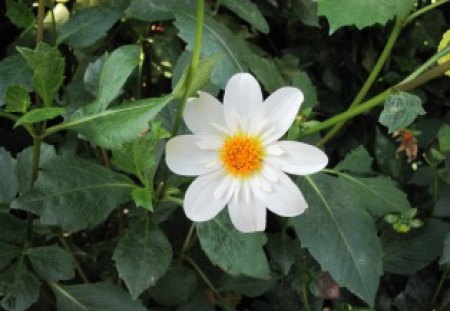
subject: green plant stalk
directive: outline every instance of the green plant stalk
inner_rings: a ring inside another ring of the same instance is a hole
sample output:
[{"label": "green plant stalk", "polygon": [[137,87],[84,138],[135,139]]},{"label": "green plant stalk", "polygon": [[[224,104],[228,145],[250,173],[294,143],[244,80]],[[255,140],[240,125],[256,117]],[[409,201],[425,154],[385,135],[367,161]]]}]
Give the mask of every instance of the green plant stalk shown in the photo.
[{"label": "green plant stalk", "polygon": [[[364,84],[348,108],[351,109],[360,105],[362,101],[367,94],[370,89],[377,78],[388,58],[391,53],[395,43],[402,29],[404,20],[397,18],[384,48],[372,70]],[[345,125],[345,121],[342,121],[334,126],[317,144],[317,146],[322,146],[338,133],[343,126]]]},{"label": "green plant stalk", "polygon": [[190,66],[189,67],[185,84],[184,92],[179,106],[177,112],[177,114],[174,126],[172,130],[172,136],[176,135],[180,127],[183,114],[186,103],[189,95],[193,77],[195,76],[197,70],[200,57],[202,38],[203,29],[204,9],[204,0],[197,0],[196,28],[194,46],[193,53]]},{"label": "green plant stalk", "polygon": [[62,235],[60,235],[58,236],[59,240],[66,251],[71,254],[74,260],[75,268],[79,274],[84,283],[90,283],[88,278],[82,267],[78,261],[75,255],[72,251],[69,245],[65,239]]},{"label": "green plant stalk", "polygon": [[302,300],[305,307],[306,311],[311,311],[311,306],[310,308],[308,297],[307,288],[305,284],[304,283],[301,287],[302,296]]},{"label": "green plant stalk", "polygon": [[413,80],[399,84],[386,90],[356,107],[339,114],[324,121],[301,132],[301,136],[305,136],[310,135],[333,126],[341,122],[345,121],[365,112],[366,112],[380,104],[390,95],[396,91],[408,91],[420,86],[433,79],[442,76],[446,71],[450,70],[450,61],[447,61],[422,74]]},{"label": "green plant stalk", "polygon": [[426,6],[418,10],[409,16],[405,21],[405,25],[406,25],[410,23],[415,19],[420,16],[428,12],[429,11],[434,9],[446,3],[449,3],[450,1],[450,0],[443,0],[436,2]]}]

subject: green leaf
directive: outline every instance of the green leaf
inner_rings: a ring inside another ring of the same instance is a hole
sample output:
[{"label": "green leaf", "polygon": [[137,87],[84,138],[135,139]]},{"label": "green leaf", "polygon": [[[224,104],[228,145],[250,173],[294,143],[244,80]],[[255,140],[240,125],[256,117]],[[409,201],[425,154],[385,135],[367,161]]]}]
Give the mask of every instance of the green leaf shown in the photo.
[{"label": "green leaf", "polygon": [[386,99],[383,110],[379,118],[379,122],[387,127],[388,127],[389,133],[402,129],[406,128],[413,123],[416,118],[420,115],[424,115],[426,113],[422,106],[421,100],[418,96],[404,92],[400,92],[392,95]]},{"label": "green leaf", "polygon": [[0,203],[10,203],[15,197],[18,191],[18,181],[15,173],[16,167],[16,160],[2,147],[0,147]]},{"label": "green leaf", "polygon": [[319,23],[317,2],[313,0],[293,0],[292,5],[293,11],[296,16],[307,26],[320,27]]},{"label": "green leaf", "polygon": [[133,0],[130,4],[124,13],[130,16],[147,22],[162,21],[173,19],[173,10],[178,0],[167,0],[163,1],[157,0]]},{"label": "green leaf", "polygon": [[34,274],[27,270],[25,263],[22,260],[5,271],[0,274],[0,291],[1,295],[0,306],[8,311],[21,311],[26,310],[34,303],[38,300],[40,291],[40,282],[34,275]]},{"label": "green leaf", "polygon": [[60,107],[51,107],[47,108],[40,108],[34,109],[25,114],[17,120],[14,126],[15,127],[16,127],[23,124],[27,124],[34,123],[55,118],[59,116],[65,112],[65,109]]},{"label": "green leaf", "polygon": [[119,148],[124,144],[138,138],[143,133],[148,130],[148,124],[158,113],[163,108],[172,100],[172,95],[168,95],[163,97],[144,99],[124,104],[96,114],[85,116],[79,116],[77,112],[73,115],[71,119],[61,125],[61,128],[74,130],[93,143],[102,147],[114,149]]},{"label": "green leaf", "polygon": [[[200,90],[209,80],[213,69],[220,57],[214,55],[208,58],[200,60],[198,66],[197,70],[191,81],[190,89],[188,93],[188,97],[195,96],[198,90]],[[183,72],[182,76],[178,81],[174,88],[173,93],[175,98],[180,98],[184,95],[187,77],[190,66],[188,65]]]},{"label": "green leaf", "polygon": [[4,242],[13,243],[19,245],[23,245],[26,238],[26,233],[27,227],[26,222],[10,214],[0,213],[0,225],[1,231],[0,240]]},{"label": "green leaf", "polygon": [[371,168],[373,163],[373,159],[364,147],[365,146],[361,145],[351,150],[345,157],[345,158],[336,165],[335,169],[342,171],[348,171],[353,173],[360,174],[368,173],[373,172]]},{"label": "green leaf", "polygon": [[446,124],[445,124],[441,126],[437,135],[439,145],[439,149],[442,153],[446,153],[450,152],[450,125]]},{"label": "green leaf", "polygon": [[102,70],[106,59],[108,58],[108,54],[105,54],[98,58],[94,61],[89,63],[87,66],[83,76],[83,80],[85,89],[93,96],[97,98],[99,93],[99,85],[101,77]]},{"label": "green leaf", "polygon": [[[124,281],[128,288],[133,299],[137,299],[141,293],[151,286],[155,284],[158,279],[165,274],[170,265],[172,257],[172,249],[170,243],[162,232],[162,231],[150,224],[148,217],[142,222],[133,226],[124,237],[120,239],[114,252],[113,259],[116,263],[116,267],[120,276]],[[139,256],[130,256],[130,254],[139,254]]]},{"label": "green leaf", "polygon": [[167,307],[171,307],[187,303],[196,291],[199,285],[198,277],[194,271],[184,266],[175,266],[157,282],[155,286],[151,287],[149,291],[150,296],[159,304]]},{"label": "green leaf", "polygon": [[[448,186],[447,185],[447,189],[443,191],[438,198],[434,207],[433,212],[434,215],[440,217],[449,217],[450,215],[450,187]],[[425,185],[430,186],[431,182]]]},{"label": "green leaf", "polygon": [[126,177],[101,166],[74,156],[59,156],[43,164],[33,191],[28,192],[17,199],[11,204],[11,208],[26,210],[38,214],[42,224],[57,225],[68,231],[77,231],[94,226],[105,220],[112,210],[127,199],[133,186],[133,182]]},{"label": "green leaf", "polygon": [[379,283],[379,278],[382,273],[382,255],[381,246],[377,237],[377,230],[368,213],[358,205],[359,201],[354,198],[355,193],[349,190],[339,179],[323,174],[317,174],[310,177],[298,178],[299,186],[309,206],[305,213],[292,219],[295,231],[300,239],[303,247],[307,247],[311,254],[319,263],[323,271],[328,271],[339,284],[346,287],[370,305],[373,306]]},{"label": "green leaf", "polygon": [[296,256],[300,247],[298,241],[293,239],[287,235],[279,233],[281,234],[275,234],[269,237],[267,247],[270,258],[277,264],[284,276],[288,274],[292,266],[295,262]]},{"label": "green leaf", "polygon": [[[224,88],[229,78],[234,74],[240,72],[244,72],[248,69],[245,60],[245,56],[251,52],[245,42],[240,38],[235,36],[224,24],[216,22],[212,17],[206,15],[204,20],[201,56],[206,58],[217,54],[221,56],[212,72],[211,81],[219,87]],[[179,10],[174,13],[176,18],[175,25],[179,31],[179,37],[188,43],[187,50],[192,51],[194,46],[196,18],[192,12]]]},{"label": "green leaf", "polygon": [[210,221],[196,224],[198,236],[202,248],[212,263],[218,266],[226,272],[235,276],[243,274],[247,276],[266,279],[270,277],[270,271],[263,247],[267,240],[266,236],[262,232],[254,233],[242,233],[236,230],[229,219],[227,212],[223,211],[216,217]]},{"label": "green leaf", "polygon": [[39,43],[39,45],[33,50],[27,48],[19,47],[17,49],[27,62],[29,66],[33,71],[33,84],[36,90],[43,100],[45,107],[50,107],[63,81],[64,68],[65,64],[64,58],[62,58],[57,48],[44,43]]},{"label": "green leaf", "polygon": [[22,250],[18,247],[14,245],[0,241],[0,271],[3,271],[12,261],[14,259],[20,255]]},{"label": "green leaf", "polygon": [[384,270],[392,273],[410,275],[425,267],[442,253],[443,245],[448,226],[445,223],[438,220],[431,219],[425,223],[423,227],[419,229],[414,229],[408,233],[404,234],[399,234],[391,231],[382,236],[382,241],[384,253]]},{"label": "green leaf", "polygon": [[416,0],[399,0],[395,1],[387,0],[317,0],[319,15],[323,15],[326,16],[330,24],[330,33],[334,32],[341,27],[346,26],[354,25],[359,29],[376,24],[380,24],[384,25],[387,21],[397,16],[401,18],[408,14],[413,8]]},{"label": "green leaf", "polygon": [[102,67],[100,76],[97,100],[85,108],[85,114],[91,114],[100,112],[105,110],[108,106],[119,94],[123,85],[136,67],[138,66],[139,62],[140,49],[138,45],[124,45],[112,52],[106,59]]},{"label": "green leaf", "polygon": [[450,233],[447,233],[444,240],[444,245],[441,257],[439,261],[439,264],[444,265],[450,262]]},{"label": "green leaf", "polygon": [[257,79],[261,82],[267,92],[271,93],[278,89],[286,85],[285,81],[281,75],[278,68],[273,60],[266,58],[260,56],[255,54],[251,54],[246,56],[247,61],[249,65],[250,69],[255,75]]},{"label": "green leaf", "polygon": [[[33,147],[31,146],[21,151],[17,156],[17,163],[16,170],[17,176],[19,183],[19,192],[24,193],[30,189],[31,179],[32,156],[33,151]],[[52,160],[56,155],[55,150],[53,146],[42,143],[40,150],[40,162],[39,167]]]},{"label": "green leaf", "polygon": [[144,187],[137,187],[135,188],[134,188],[131,194],[134,201],[136,205],[137,206],[141,207],[150,211],[153,211],[152,194],[152,189],[151,189]]},{"label": "green leaf", "polygon": [[395,154],[396,148],[393,141],[390,137],[383,135],[377,127],[376,131],[374,153],[379,170],[384,174],[390,176],[396,180],[402,180],[404,175],[402,174],[403,168],[402,164],[398,158]]},{"label": "green leaf", "polygon": [[30,98],[28,92],[28,90],[19,85],[12,85],[7,88],[5,96],[5,100],[6,104],[5,111],[8,112],[14,112],[25,113],[28,109],[31,104]]},{"label": "green leaf", "polygon": [[273,278],[266,280],[256,279],[243,276],[233,277],[227,275],[223,275],[217,284],[217,288],[219,292],[228,291],[233,291],[244,295],[252,298],[260,296],[272,288],[277,283],[277,278]]},{"label": "green leaf", "polygon": [[291,75],[291,82],[292,86],[299,88],[303,92],[304,96],[304,102],[301,107],[302,110],[315,107],[319,103],[317,97],[316,89],[309,77],[305,72],[299,72]]},{"label": "green leaf", "polygon": [[30,7],[25,4],[21,2],[10,0],[6,0],[6,11],[7,9],[6,15],[10,20],[14,24],[20,28],[26,29],[32,26],[35,21],[35,17]]},{"label": "green leaf", "polygon": [[101,6],[103,7],[90,7],[76,12],[61,28],[57,40],[57,44],[66,43],[75,48],[84,48],[90,46],[103,37],[106,36],[108,30],[119,20],[121,13],[109,7]]},{"label": "green leaf", "polygon": [[398,188],[394,182],[390,179],[382,176],[369,178],[362,178],[343,173],[338,173],[339,178],[343,186],[347,187],[347,191],[354,194],[355,202],[359,202],[359,204],[367,209],[373,216],[382,216],[388,213],[396,213],[403,212],[411,208],[410,204],[405,193]]},{"label": "green leaf", "polygon": [[0,106],[5,105],[5,97],[8,87],[15,85],[20,85],[30,92],[32,89],[32,72],[28,66],[24,58],[19,55],[15,55],[4,58],[0,62]]},{"label": "green leaf", "polygon": [[70,280],[75,276],[74,271],[74,263],[73,256],[65,250],[56,246],[46,246],[42,247],[36,247],[27,249],[25,254],[27,255],[35,271],[42,279],[54,281],[63,280]]},{"label": "green leaf", "polygon": [[226,7],[232,11],[237,15],[247,22],[256,29],[265,34],[269,33],[269,26],[267,22],[258,7],[252,1],[248,0],[242,0],[238,1],[232,0],[222,0],[220,4]]},{"label": "green leaf", "polygon": [[133,301],[127,293],[123,289],[107,283],[86,284],[78,285],[71,285],[65,286],[55,283],[49,283],[52,290],[56,296],[57,310],[66,311],[107,311],[147,311],[138,301]]}]

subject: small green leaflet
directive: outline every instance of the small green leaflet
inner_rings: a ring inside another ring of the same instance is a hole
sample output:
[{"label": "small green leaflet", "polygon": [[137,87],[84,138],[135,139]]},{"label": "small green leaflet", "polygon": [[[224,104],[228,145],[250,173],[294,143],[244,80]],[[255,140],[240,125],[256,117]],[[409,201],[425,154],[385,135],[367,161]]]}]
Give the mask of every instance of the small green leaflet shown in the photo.
[{"label": "small green leaflet", "polygon": [[65,112],[65,109],[61,107],[51,107],[47,108],[38,108],[30,111],[18,119],[14,125],[14,127],[16,127],[23,124],[27,124],[34,123],[42,121],[49,120],[61,115]]},{"label": "small green leaflet", "polygon": [[379,118],[379,122],[387,127],[388,127],[389,133],[395,132],[395,131],[406,128],[413,123],[416,118],[420,115],[426,114],[425,110],[423,109],[421,100],[418,96],[408,93],[403,92],[399,92],[390,96],[386,101],[384,105],[384,108]]},{"label": "small green leaflet", "polygon": [[5,98],[8,87],[15,85],[19,85],[29,91],[33,90],[32,89],[32,72],[26,62],[24,58],[17,54],[5,58],[0,61],[0,106],[5,105]]},{"label": "small green leaflet", "polygon": [[23,87],[19,85],[12,85],[7,88],[5,99],[6,104],[5,111],[8,112],[12,112],[25,113],[28,109],[31,103],[29,95],[28,90]]},{"label": "small green leaflet", "polygon": [[365,146],[361,145],[351,150],[345,157],[345,158],[336,165],[335,169],[342,171],[347,171],[358,174],[364,173],[368,173],[372,172],[371,167],[373,163],[373,159],[364,147]]},{"label": "small green leaflet", "polygon": [[14,24],[19,28],[26,29],[34,25],[35,19],[33,12],[31,11],[31,7],[23,3],[16,0],[6,0],[6,8],[7,10],[6,15],[11,21]]}]

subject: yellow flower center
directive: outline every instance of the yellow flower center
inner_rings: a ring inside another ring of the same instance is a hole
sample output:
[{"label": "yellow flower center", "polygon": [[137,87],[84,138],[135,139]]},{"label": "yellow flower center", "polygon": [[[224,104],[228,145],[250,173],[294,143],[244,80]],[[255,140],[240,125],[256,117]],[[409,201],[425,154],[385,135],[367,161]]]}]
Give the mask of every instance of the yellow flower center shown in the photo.
[{"label": "yellow flower center", "polygon": [[237,177],[247,177],[261,168],[264,154],[263,146],[258,138],[254,137],[250,137],[240,134],[227,138],[220,151],[220,157],[228,173]]}]

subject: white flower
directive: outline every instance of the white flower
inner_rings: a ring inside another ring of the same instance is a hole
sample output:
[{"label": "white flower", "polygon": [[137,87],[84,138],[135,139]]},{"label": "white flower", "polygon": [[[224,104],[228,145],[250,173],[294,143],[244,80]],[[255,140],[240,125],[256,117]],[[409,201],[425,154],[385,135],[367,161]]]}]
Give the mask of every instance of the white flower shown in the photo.
[{"label": "white flower", "polygon": [[276,91],[263,101],[261,89],[255,78],[247,73],[240,73],[233,76],[227,83],[222,104],[214,97],[204,92],[199,92],[199,98],[189,98],[184,113],[184,121],[194,135],[180,135],[169,140],[166,146],[166,161],[169,168],[177,174],[189,176],[199,175],[188,188],[184,200],[184,209],[187,217],[196,222],[211,220],[228,204],[228,210],[231,221],[237,229],[243,232],[264,231],[266,224],[266,208],[280,216],[291,217],[303,213],[308,206],[302,194],[298,188],[285,173],[300,175],[308,175],[319,171],[327,165],[329,159],[319,148],[299,142],[291,141],[278,141],[288,130],[295,119],[304,97],[299,89],[292,87],[284,87]]}]

